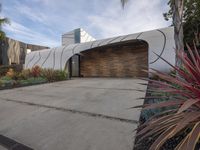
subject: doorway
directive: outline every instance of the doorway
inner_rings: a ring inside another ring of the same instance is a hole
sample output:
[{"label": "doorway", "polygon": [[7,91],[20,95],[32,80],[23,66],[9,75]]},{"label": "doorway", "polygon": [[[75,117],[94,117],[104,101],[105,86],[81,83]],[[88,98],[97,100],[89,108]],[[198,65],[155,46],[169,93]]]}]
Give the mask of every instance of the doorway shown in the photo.
[{"label": "doorway", "polygon": [[80,56],[79,55],[75,55],[71,57],[70,64],[71,68],[70,66],[71,70],[70,68],[71,71],[70,72],[71,75],[69,76],[74,77],[79,77],[80,75],[80,68],[79,70],[80,66],[80,62],[79,59],[80,61]]}]

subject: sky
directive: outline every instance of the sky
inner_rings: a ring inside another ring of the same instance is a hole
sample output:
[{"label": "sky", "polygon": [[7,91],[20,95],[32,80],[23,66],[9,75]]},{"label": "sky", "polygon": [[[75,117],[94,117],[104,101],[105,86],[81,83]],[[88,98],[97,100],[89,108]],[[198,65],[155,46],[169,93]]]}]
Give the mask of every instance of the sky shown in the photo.
[{"label": "sky", "polygon": [[121,6],[120,0],[0,0],[2,4],[2,11],[0,15],[2,17],[9,17],[11,24],[3,26],[3,29],[6,33],[8,37],[28,43],[52,47],[61,46],[61,36],[62,34],[77,28],[82,28],[95,38],[100,39],[112,37],[122,35],[134,33],[166,27],[172,23],[169,21],[165,21],[162,15],[163,13],[168,11],[169,8],[166,0],[130,0],[127,4],[123,10]]}]

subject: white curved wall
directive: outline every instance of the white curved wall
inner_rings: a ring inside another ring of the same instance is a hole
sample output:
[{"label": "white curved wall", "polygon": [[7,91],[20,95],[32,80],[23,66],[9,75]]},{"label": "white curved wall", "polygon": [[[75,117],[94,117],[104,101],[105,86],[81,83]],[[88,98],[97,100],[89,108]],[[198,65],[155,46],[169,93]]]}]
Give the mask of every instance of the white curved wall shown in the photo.
[{"label": "white curved wall", "polygon": [[175,54],[174,47],[175,49],[174,36],[174,31],[173,27],[169,27],[167,28],[166,28],[144,32],[133,34],[111,38],[100,40],[89,42],[77,44],[72,44],[55,48],[38,51],[30,52],[32,53],[27,54],[25,62],[25,68],[31,68],[36,65],[38,65],[44,68],[61,69],[65,69],[65,65],[69,58],[73,56],[75,54],[77,54],[83,51],[96,47],[108,45],[113,43],[117,43],[122,41],[126,41],[130,40],[139,39],[146,41],[148,44],[148,54],[149,68],[154,68],[161,71],[165,71],[168,72],[170,68],[170,67],[157,56],[154,53],[154,52],[160,56],[167,60],[173,65],[175,64]]}]

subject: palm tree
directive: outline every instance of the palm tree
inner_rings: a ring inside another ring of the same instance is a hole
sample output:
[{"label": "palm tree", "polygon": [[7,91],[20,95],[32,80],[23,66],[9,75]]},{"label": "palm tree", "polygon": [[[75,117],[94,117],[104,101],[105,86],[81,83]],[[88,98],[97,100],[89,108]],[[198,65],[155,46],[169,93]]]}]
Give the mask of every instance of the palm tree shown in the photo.
[{"label": "palm tree", "polygon": [[[10,23],[8,18],[2,17],[0,17],[0,65],[2,65],[4,61],[2,60],[5,59],[5,54],[4,56],[5,50],[4,46],[5,44],[6,35],[2,28],[3,25],[8,24]],[[2,10],[2,6],[0,3],[0,13]]]},{"label": "palm tree", "polygon": [[[2,30],[2,26],[5,24],[9,24],[10,23],[8,18],[0,18],[0,40],[1,40],[5,39],[6,35],[4,31]],[[2,10],[2,6],[0,3],[0,13]]]},{"label": "palm tree", "polygon": [[121,0],[122,7],[124,8],[126,3],[130,0]]},{"label": "palm tree", "polygon": [[[182,23],[184,3],[184,0],[169,0],[169,3],[172,9],[173,18],[174,32],[175,47],[177,51],[179,51],[184,50],[183,35],[183,27]],[[176,59],[176,66],[181,66],[181,61],[178,56]],[[121,0],[122,7],[124,8],[125,4],[130,0]]]}]

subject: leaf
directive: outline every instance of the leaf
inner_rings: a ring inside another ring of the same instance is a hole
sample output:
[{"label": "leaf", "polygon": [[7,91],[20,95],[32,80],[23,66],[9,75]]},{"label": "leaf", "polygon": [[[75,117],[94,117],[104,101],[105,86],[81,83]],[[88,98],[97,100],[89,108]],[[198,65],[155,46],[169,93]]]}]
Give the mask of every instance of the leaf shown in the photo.
[{"label": "leaf", "polygon": [[187,101],[182,104],[177,113],[180,113],[186,110],[194,104],[200,101],[199,99],[188,99]]},{"label": "leaf", "polygon": [[169,100],[171,101],[162,102],[153,104],[144,105],[144,109],[143,107],[144,110],[149,109],[157,108],[166,107],[179,105],[184,103],[184,100],[177,100],[179,101],[175,100],[177,101],[173,100]]},{"label": "leaf", "polygon": [[200,137],[200,121],[198,122],[197,122],[190,133],[189,138],[187,144],[187,148],[193,150],[195,149],[196,144],[198,141]]},{"label": "leaf", "polygon": [[147,122],[143,125],[142,124],[143,128],[142,130],[138,132],[137,136],[143,135],[144,134],[150,130],[152,130],[154,128],[158,127],[160,125],[164,125],[168,123],[169,123],[170,120],[175,119],[182,119],[183,115],[182,117],[183,114],[168,114],[170,115],[163,116],[157,119],[153,119]]},{"label": "leaf", "polygon": [[175,135],[183,129],[187,127],[189,124],[197,119],[199,119],[200,115],[200,111],[196,111],[198,112],[188,112],[184,113],[183,111],[184,117],[182,120],[181,119],[174,129],[173,134],[172,133],[171,137]]},{"label": "leaf", "polygon": [[157,134],[159,133],[157,132],[161,133],[171,126],[174,125],[176,125],[178,121],[180,118],[175,118],[173,121],[171,118],[170,122],[165,122],[165,124],[163,124],[159,125],[161,126],[157,125],[145,134],[144,136],[140,137],[141,138],[137,141],[139,142],[143,140],[145,138],[151,135],[155,135],[154,136]]},{"label": "leaf", "polygon": [[197,62],[197,60],[194,55],[191,49],[187,43],[186,45],[187,47],[191,57],[198,71],[200,72],[200,70],[199,66]]},{"label": "leaf", "polygon": [[175,149],[176,150],[187,150],[187,146],[188,138],[190,137],[186,136],[178,145]]},{"label": "leaf", "polygon": [[[156,98],[164,100],[169,99],[168,101],[164,101],[159,103],[150,104],[146,104],[141,106],[144,110],[149,109],[165,107],[172,106],[177,106],[172,108],[174,109],[167,112],[166,110],[163,114],[159,113],[148,119],[143,125],[139,126],[138,131],[137,137],[141,139],[137,141],[144,142],[143,140],[150,136],[156,138],[150,149],[153,150],[158,150],[168,139],[172,138],[183,131],[187,129],[192,129],[186,137],[179,144],[176,148],[176,150],[183,150],[194,149],[195,146],[200,137],[200,75],[200,56],[198,52],[196,46],[193,52],[188,45],[189,56],[184,52],[177,52],[177,56],[182,62],[183,67],[179,67],[171,65],[166,59],[160,58],[172,67],[176,72],[176,74],[170,75],[162,72],[155,69],[151,69],[151,71],[146,72],[151,73],[159,77],[160,79],[159,81],[151,79],[144,79],[149,82],[150,88],[147,89],[147,95],[149,92],[152,96],[145,97],[147,99]],[[162,96],[166,94],[171,96],[168,97]]]},{"label": "leaf", "polygon": [[165,142],[173,132],[173,130],[174,126],[171,126],[163,132],[156,140],[152,145],[151,144],[150,150],[159,150],[163,143],[164,145]]},{"label": "leaf", "polygon": [[[185,78],[187,78],[187,80],[192,81],[192,78],[187,74],[179,68],[175,66],[174,66],[162,57],[161,58],[158,54],[154,53],[155,54],[158,56],[165,62],[169,65],[171,66],[169,67],[171,67],[178,72],[178,74]],[[175,77],[176,77],[176,76],[175,75]]]}]

